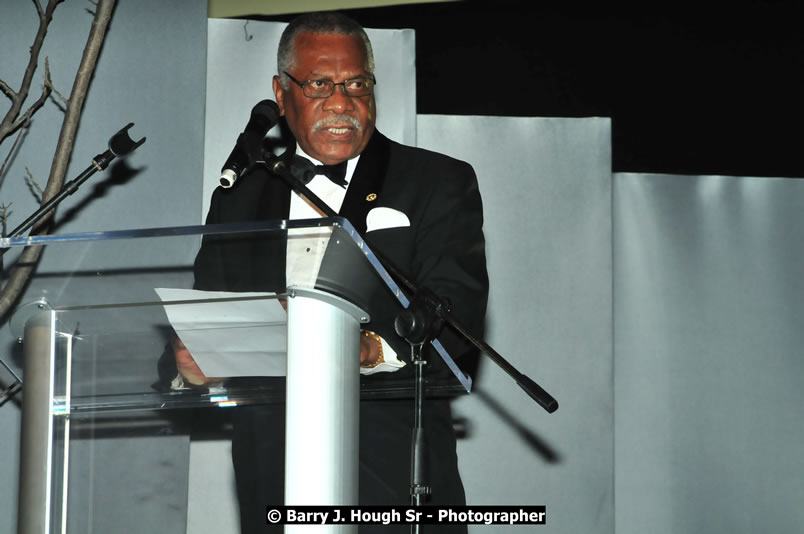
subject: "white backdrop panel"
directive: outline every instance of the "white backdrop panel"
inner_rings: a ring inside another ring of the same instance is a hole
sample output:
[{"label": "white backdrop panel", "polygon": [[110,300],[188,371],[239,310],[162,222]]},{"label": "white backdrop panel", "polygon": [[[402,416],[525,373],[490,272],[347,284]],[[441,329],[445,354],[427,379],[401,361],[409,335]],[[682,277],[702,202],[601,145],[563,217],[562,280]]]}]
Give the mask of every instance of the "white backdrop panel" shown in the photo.
[{"label": "white backdrop panel", "polygon": [[[208,26],[206,115],[202,212],[205,218],[213,190],[217,187],[221,168],[231,151],[238,136],[246,125],[255,104],[265,98],[275,100],[272,88],[272,79],[276,72],[276,49],[286,23],[217,19],[208,19]],[[406,144],[415,144],[416,117],[415,34],[412,30],[382,30],[366,29],[374,51],[376,70],[377,128],[390,138]]]},{"label": "white backdrop panel", "polygon": [[617,531],[622,534],[700,532],[758,533],[804,533],[804,456],[801,445],[804,440],[804,361],[802,357],[804,304],[804,180],[707,176],[616,174],[614,181],[615,230],[616,473]]},{"label": "white backdrop panel", "polygon": [[[459,441],[459,461],[469,504],[546,504],[548,523],[538,531],[548,533],[613,533],[613,425],[611,259],[611,181],[610,120],[596,118],[578,119],[418,116],[418,145],[469,161],[477,172],[484,205],[490,287],[487,338],[494,348],[558,399],[561,408],[549,416],[492,363],[486,361],[476,384],[476,392],[458,403],[455,414],[468,420],[470,438]],[[522,527],[498,527],[494,531],[522,532]],[[482,527],[472,527],[469,532],[486,532]]]}]

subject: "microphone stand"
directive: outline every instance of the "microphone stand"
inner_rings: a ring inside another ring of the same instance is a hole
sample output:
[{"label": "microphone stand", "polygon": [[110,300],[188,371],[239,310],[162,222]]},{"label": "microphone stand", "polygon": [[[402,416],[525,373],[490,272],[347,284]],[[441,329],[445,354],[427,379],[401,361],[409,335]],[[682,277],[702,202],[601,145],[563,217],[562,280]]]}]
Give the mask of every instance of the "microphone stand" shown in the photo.
[{"label": "microphone stand", "polygon": [[[430,290],[427,298],[434,301],[430,306],[435,312],[437,317],[454,328],[460,335],[485,354],[505,372],[535,401],[549,413],[554,413],[558,408],[558,401],[526,375],[520,372],[501,355],[484,341],[474,336],[453,317],[448,305]],[[307,198],[328,217],[338,217],[337,213],[333,210],[291,173],[287,159],[288,153],[293,154],[290,150],[280,156],[271,158],[267,161],[257,161],[254,165],[264,165],[270,173],[282,179],[293,190]],[[422,289],[409,279],[389,260],[377,250],[371,250],[383,266],[398,283],[413,294],[418,295]]]},{"label": "microphone stand", "polygon": [[[453,317],[448,305],[428,288],[418,286],[410,280],[389,260],[377,250],[373,250],[376,257],[393,278],[414,295],[408,307],[400,311],[395,320],[395,331],[411,345],[412,362],[415,367],[415,401],[414,424],[411,446],[411,476],[410,493],[412,506],[422,506],[425,496],[431,494],[431,489],[427,482],[427,441],[422,420],[424,397],[424,371],[423,346],[434,339],[445,323],[450,325],[462,336],[490,358],[504,371],[533,399],[550,414],[558,410],[558,402],[534,381],[520,372],[485,342],[472,335]],[[270,174],[280,177],[293,190],[307,198],[328,217],[338,217],[336,213],[291,172],[290,166],[296,145],[280,156],[253,163],[264,165]],[[411,524],[411,532],[418,534],[421,530],[421,524]]]},{"label": "microphone stand", "polygon": [[[423,358],[423,346],[434,339],[443,326],[444,320],[440,317],[438,308],[444,303],[434,295],[430,289],[422,287],[414,296],[408,307],[398,313],[395,323],[395,331],[411,345],[411,359],[415,368],[414,423],[411,444],[411,476],[410,493],[412,506],[423,506],[426,496],[431,495],[431,488],[428,484],[429,473],[427,451],[427,438],[423,422],[423,406],[425,395],[424,366],[427,362]],[[411,525],[411,533],[418,534],[423,530],[421,524],[417,522]]]},{"label": "microphone stand", "polygon": [[[7,235],[6,239],[17,237],[33,226],[68,196],[76,192],[82,184],[97,172],[105,170],[115,158],[126,156],[135,150],[146,141],[145,137],[135,142],[128,136],[128,131],[135,123],[129,123],[110,138],[108,144],[108,150],[95,156],[89,166],[78,176],[64,185],[58,194],[43,204],[24,221]],[[13,386],[20,385],[16,388],[4,391],[0,398],[4,395],[10,396],[22,389],[22,381],[16,374],[12,372],[17,380]],[[3,262],[3,256],[10,249],[6,247],[0,247],[0,271],[4,271]],[[12,370],[0,359],[0,363],[10,371]],[[40,309],[47,303],[38,303]]]},{"label": "microphone stand", "polygon": [[[93,158],[92,163],[77,177],[64,185],[58,194],[46,202],[36,211],[5,237],[10,238],[17,237],[31,227],[68,196],[73,194],[86,180],[97,172],[105,170],[116,157],[121,157],[129,154],[145,142],[145,137],[136,142],[129,137],[128,131],[135,123],[130,123],[111,137],[108,143],[109,149]],[[9,249],[2,249],[1,254]]]}]

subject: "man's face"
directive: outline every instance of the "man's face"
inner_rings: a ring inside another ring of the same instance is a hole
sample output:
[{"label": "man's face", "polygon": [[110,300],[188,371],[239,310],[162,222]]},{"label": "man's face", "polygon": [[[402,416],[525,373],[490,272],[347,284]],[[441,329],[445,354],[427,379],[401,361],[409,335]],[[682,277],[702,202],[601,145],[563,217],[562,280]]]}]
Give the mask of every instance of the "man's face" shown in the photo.
[{"label": "man's face", "polygon": [[[344,94],[342,86],[337,86],[329,98],[307,98],[300,87],[291,80],[286,91],[281,86],[277,75],[273,80],[273,87],[280,110],[304,152],[325,164],[333,164],[356,157],[363,151],[373,133],[376,116],[374,96],[350,97]],[[302,83],[308,80],[328,79],[337,83],[360,76],[368,76],[366,52],[361,37],[331,34],[300,33],[295,40],[295,63],[288,72]]]}]

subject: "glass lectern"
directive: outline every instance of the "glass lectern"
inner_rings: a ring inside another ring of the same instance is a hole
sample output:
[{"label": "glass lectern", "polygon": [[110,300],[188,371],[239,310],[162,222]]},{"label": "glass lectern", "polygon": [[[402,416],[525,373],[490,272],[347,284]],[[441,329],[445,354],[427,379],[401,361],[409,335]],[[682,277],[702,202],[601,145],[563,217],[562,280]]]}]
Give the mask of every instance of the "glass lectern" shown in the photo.
[{"label": "glass lectern", "polygon": [[[173,531],[157,510],[181,512],[181,473],[163,453],[184,408],[222,408],[252,403],[285,401],[290,420],[316,421],[305,426],[304,440],[290,423],[287,429],[286,500],[294,504],[357,504],[356,427],[359,397],[409,394],[414,384],[361,380],[357,358],[360,324],[371,320],[367,310],[407,305],[407,299],[347,220],[327,219],[153,229],[5,239],[6,265],[20,261],[19,251],[26,246],[43,247],[43,260],[10,324],[24,345],[24,386],[20,484],[19,532],[23,534],[104,531]],[[204,386],[193,386],[178,377],[172,342],[193,339],[187,346],[216,379]],[[131,448],[101,447],[101,440],[116,433],[135,433],[145,420],[164,422],[149,434],[148,446]],[[135,472],[160,490],[154,491],[120,488],[129,484],[122,471]],[[120,510],[102,526],[103,495],[114,495]],[[194,275],[194,260],[204,274],[200,282]],[[215,253],[195,259],[201,246]],[[458,392],[457,383],[444,386],[444,393]],[[226,266],[248,264],[244,271]],[[242,280],[249,292],[237,291]],[[253,363],[267,362],[271,371]],[[138,455],[150,446],[153,454]],[[250,316],[238,315],[248,307]]]}]

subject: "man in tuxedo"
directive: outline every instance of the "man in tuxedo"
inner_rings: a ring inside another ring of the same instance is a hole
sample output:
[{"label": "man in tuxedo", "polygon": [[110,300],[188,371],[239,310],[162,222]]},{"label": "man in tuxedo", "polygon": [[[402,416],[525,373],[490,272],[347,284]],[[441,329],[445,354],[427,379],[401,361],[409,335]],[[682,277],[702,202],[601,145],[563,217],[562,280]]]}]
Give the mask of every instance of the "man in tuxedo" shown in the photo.
[{"label": "man in tuxedo", "polygon": [[[370,247],[382,253],[414,281],[448,300],[457,319],[477,334],[482,328],[488,289],[482,228],[482,207],[474,171],[469,164],[436,153],[398,144],[375,130],[376,116],[374,62],[370,41],[361,27],[346,16],[334,13],[313,13],[296,18],[283,33],[278,49],[278,72],[272,81],[277,104],[297,142],[296,153],[316,165],[339,166],[345,177],[316,176],[307,186],[363,234]],[[278,406],[239,407],[234,418],[233,452],[243,532],[266,532],[265,505],[283,503],[284,406]],[[365,505],[410,504],[410,441],[413,424],[412,398],[393,400],[362,400],[360,410],[360,503]],[[213,194],[207,224],[320,216],[320,211],[278,179],[266,175],[266,170],[257,170],[242,177],[232,189],[218,188]],[[285,244],[252,250],[248,265],[217,246],[205,242],[195,262],[197,289],[241,291],[284,289],[284,265],[281,259]],[[458,470],[449,400],[432,398],[426,403],[423,422],[429,439],[428,462],[432,504],[465,504],[465,496]],[[395,334],[392,322],[373,318],[390,315],[369,310],[373,320],[361,335],[360,362],[364,381],[413,380],[408,344]],[[459,366],[467,347],[448,328],[440,338]],[[177,350],[177,365],[187,380],[204,382],[186,351]],[[432,382],[449,374],[439,356],[427,350],[428,374]],[[363,532],[409,532],[405,525],[360,527]],[[432,527],[437,532],[467,532],[464,525]]]}]

